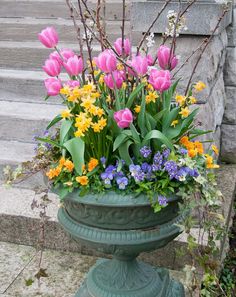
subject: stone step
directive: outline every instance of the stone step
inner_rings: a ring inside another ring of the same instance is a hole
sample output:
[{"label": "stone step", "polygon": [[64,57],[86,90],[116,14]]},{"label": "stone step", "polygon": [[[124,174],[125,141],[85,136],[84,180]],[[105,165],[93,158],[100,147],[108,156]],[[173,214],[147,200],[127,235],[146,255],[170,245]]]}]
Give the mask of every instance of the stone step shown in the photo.
[{"label": "stone step", "polygon": [[[10,0],[1,0],[0,13],[0,17],[26,17],[47,18],[70,18],[70,13],[65,1],[63,0]],[[122,20],[122,0],[107,0],[106,3],[105,16],[107,20]],[[88,0],[88,6],[93,9],[96,9],[97,0]],[[127,10],[126,11],[126,19],[130,19],[130,1],[126,1]],[[75,3],[78,1],[74,0],[72,1]]]},{"label": "stone step", "polygon": [[[31,189],[23,189],[15,188],[7,189],[2,186],[0,186],[0,241],[4,241],[35,246],[39,240],[40,224],[38,215],[39,209],[32,211],[31,206],[32,199],[36,196]],[[51,218],[46,222],[45,229],[45,238],[44,247],[69,251],[74,251],[97,256],[102,256],[102,255],[81,245],[76,244],[62,229],[58,223],[56,215],[58,210],[59,200],[55,194],[50,194],[50,198],[51,202],[48,207],[47,214]],[[154,265],[164,266],[173,269],[181,269],[187,264],[191,265],[191,258],[186,249],[186,237],[183,233],[177,239],[161,250],[149,253],[142,254],[140,258]],[[222,167],[218,173],[219,187],[224,196],[224,204],[222,210],[225,216],[227,225],[229,224],[229,220],[232,216],[232,207],[235,195],[236,170],[236,166],[227,165]],[[180,257],[177,252],[184,247],[185,254]],[[226,245],[226,239],[220,244],[223,251]],[[198,234],[198,228],[195,228],[191,231],[195,234]]]},{"label": "stone step", "polygon": [[[37,40],[37,34],[43,29],[48,26],[53,26],[57,31],[61,42],[77,43],[76,31],[75,31],[72,20],[68,19],[39,19],[31,17],[27,17],[25,18],[0,18],[0,36],[2,41],[33,41]],[[119,37],[121,36],[121,21],[106,21],[106,29],[107,35],[110,41],[113,42]],[[125,33],[128,37],[131,31],[130,27],[130,23],[129,21],[125,23]],[[140,34],[134,33],[132,36],[133,43],[138,42]],[[82,28],[82,24],[78,22],[79,27]],[[81,30],[81,37],[83,34],[83,30]]]},{"label": "stone step", "polygon": [[[22,42],[12,41],[0,41],[0,50],[1,62],[0,69],[15,69],[30,70],[34,70],[38,71],[42,69],[43,64],[53,50],[45,48],[40,42],[36,41],[35,42],[29,41]],[[61,49],[65,48],[69,48],[73,50],[79,55],[79,45],[77,44],[59,43],[59,48]],[[101,47],[97,44],[92,45],[92,56],[95,57],[101,52]],[[88,55],[85,46],[84,49],[84,60],[88,60]],[[135,50],[135,47],[132,48]]]},{"label": "stone step", "polygon": [[63,108],[59,105],[51,105],[31,103],[0,101],[0,140],[13,140],[32,143],[34,142],[33,137],[36,135],[42,135],[46,128],[48,124]]},{"label": "stone step", "polygon": [[[35,71],[11,69],[1,69],[0,74],[0,101],[13,101],[28,102],[44,104],[60,104],[62,100],[60,96],[51,97],[45,101],[44,99],[46,96],[46,90],[43,81],[49,76],[42,71]],[[60,76],[63,81],[68,80],[68,76],[66,73],[62,73]]]}]

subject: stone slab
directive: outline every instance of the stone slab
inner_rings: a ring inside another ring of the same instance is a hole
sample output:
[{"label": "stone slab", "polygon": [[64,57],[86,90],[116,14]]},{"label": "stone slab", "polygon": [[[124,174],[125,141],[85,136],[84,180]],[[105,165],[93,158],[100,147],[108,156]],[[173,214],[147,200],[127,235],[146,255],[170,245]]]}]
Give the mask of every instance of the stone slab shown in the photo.
[{"label": "stone slab", "polygon": [[228,163],[232,163],[236,164],[236,125],[231,125],[223,124],[221,128],[222,133],[221,142],[222,143],[221,148],[221,160],[226,162]]},{"label": "stone slab", "polygon": [[235,86],[236,88],[236,65],[236,47],[228,47],[227,50],[226,61],[224,71],[225,86]]},{"label": "stone slab", "polygon": [[1,242],[0,244],[0,296],[2,296],[1,294],[4,294],[14,281],[24,269],[31,261],[34,257],[35,253],[35,249],[33,247],[18,245],[14,245],[7,243]]},{"label": "stone slab", "polygon": [[[33,139],[35,135],[43,135],[46,128],[49,123],[63,108],[59,105],[53,105],[29,103],[15,102],[10,102],[0,101],[0,140],[10,140],[23,141],[31,143],[34,143],[34,139]],[[52,132],[56,130],[52,128]]]},{"label": "stone slab", "polygon": [[[204,1],[196,2],[189,10],[185,15],[186,17],[186,25],[188,30],[182,32],[182,34],[195,35],[210,35],[215,27],[218,21],[219,16],[222,14],[222,6],[214,2]],[[131,11],[131,24],[133,29],[140,32],[144,32],[148,30],[149,27],[157,14],[158,11],[160,11],[165,2],[157,0],[155,1],[143,1],[137,0],[132,2]],[[165,32],[167,25],[167,19],[166,17],[169,10],[178,11],[179,3],[178,1],[172,1],[163,12],[158,21],[152,28],[152,32],[157,33],[161,33]],[[221,23],[216,33],[217,34],[225,29],[232,21],[232,16],[231,11],[227,13],[224,19]],[[182,5],[183,9],[187,5],[183,0]]]},{"label": "stone slab", "polygon": [[[229,124],[236,125],[236,87],[230,87],[226,86],[226,104],[223,121],[224,124]],[[235,66],[236,68],[236,63]],[[236,80],[236,77],[235,78]]]},{"label": "stone slab", "polygon": [[[70,19],[70,13],[65,1],[63,0],[34,0],[32,4],[32,0],[1,0],[0,13],[0,17],[31,17],[33,16],[39,18],[65,18]],[[117,0],[107,0],[106,5],[105,16],[107,20],[122,20],[122,8],[121,1]],[[96,9],[96,0],[88,0],[88,6],[93,9]],[[130,16],[129,5],[129,1],[127,1],[127,8],[126,19],[128,20]],[[78,1],[74,0],[72,1],[75,3]]]},{"label": "stone slab", "polygon": [[236,45],[236,8],[234,8],[232,13],[233,17],[232,16],[233,20],[232,25],[228,26],[227,30],[228,40],[228,46],[231,47],[235,47]]}]

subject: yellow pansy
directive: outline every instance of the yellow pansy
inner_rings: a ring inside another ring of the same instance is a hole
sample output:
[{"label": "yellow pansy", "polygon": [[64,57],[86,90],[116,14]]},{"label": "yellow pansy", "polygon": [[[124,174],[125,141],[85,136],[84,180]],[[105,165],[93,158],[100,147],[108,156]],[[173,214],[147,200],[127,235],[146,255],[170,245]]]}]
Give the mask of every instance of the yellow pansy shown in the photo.
[{"label": "yellow pansy", "polygon": [[97,159],[93,158],[91,158],[88,164],[88,171],[90,172],[94,169],[96,168],[99,163]]},{"label": "yellow pansy", "polygon": [[76,176],[76,180],[79,184],[83,185],[87,185],[89,181],[87,176],[78,176],[77,178]]}]

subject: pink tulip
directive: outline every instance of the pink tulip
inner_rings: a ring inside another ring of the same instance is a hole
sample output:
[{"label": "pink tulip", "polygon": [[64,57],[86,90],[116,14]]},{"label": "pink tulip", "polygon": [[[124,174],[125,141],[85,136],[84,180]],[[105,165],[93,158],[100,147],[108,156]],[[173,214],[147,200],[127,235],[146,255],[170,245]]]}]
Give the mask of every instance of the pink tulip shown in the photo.
[{"label": "pink tulip", "polygon": [[172,70],[177,66],[178,62],[178,60],[175,55],[171,54],[171,49],[168,47],[164,45],[161,45],[157,53],[158,63],[159,61],[159,66],[164,70],[168,69]]},{"label": "pink tulip", "polygon": [[149,53],[146,57],[147,59],[148,66],[153,66],[154,62],[153,58],[152,57]]},{"label": "pink tulip", "polygon": [[109,73],[115,70],[116,70],[117,61],[115,56],[111,50],[107,49],[100,53],[98,57],[94,58],[94,60],[98,68],[102,70],[104,72]]},{"label": "pink tulip", "polygon": [[80,86],[80,82],[76,80],[70,80],[66,82],[65,81],[64,86],[67,86],[71,88],[74,88],[78,86],[79,87]]},{"label": "pink tulip", "polygon": [[158,71],[157,69],[152,69],[150,73],[149,79],[149,83],[154,87],[154,89],[159,91],[162,92],[168,89],[171,85],[171,76],[169,71],[167,70],[162,70]]},{"label": "pink tulip", "polygon": [[114,81],[115,83],[115,87],[118,89],[120,89],[122,86],[124,80],[123,73],[120,71],[116,70],[111,73],[105,75],[104,79],[105,83],[110,89],[114,89]]},{"label": "pink tulip", "polygon": [[82,58],[75,55],[76,56],[71,57],[66,61],[68,62],[64,62],[63,65],[70,76],[71,75],[76,76],[80,73],[82,73],[83,69],[83,62]]},{"label": "pink tulip", "polygon": [[56,51],[52,52],[49,57],[52,59],[56,59],[62,66],[63,62],[67,62],[70,57],[74,57],[75,55],[75,53],[70,49],[64,49],[60,51],[60,56],[59,53]]},{"label": "pink tulip", "polygon": [[45,61],[45,65],[42,67],[43,69],[48,75],[53,77],[54,76],[58,76],[60,74],[61,68],[61,67],[57,60],[53,59],[48,59]]},{"label": "pink tulip", "polygon": [[146,57],[143,57],[139,55],[134,57],[133,58],[131,62],[131,65],[136,72],[137,74],[141,75],[145,75],[147,73],[148,67],[148,61]]},{"label": "pink tulip", "polygon": [[48,78],[44,80],[44,83],[47,90],[47,94],[50,96],[55,96],[59,94],[60,92],[61,87],[62,89],[62,84],[60,79],[52,78]]},{"label": "pink tulip", "polygon": [[46,47],[48,48],[52,48],[56,46],[58,43],[58,35],[56,31],[53,27],[47,27],[47,28],[41,31],[42,32],[38,34],[38,38],[41,43]]},{"label": "pink tulip", "polygon": [[124,109],[119,111],[118,111],[114,113],[114,118],[118,126],[118,127],[122,128],[126,128],[130,126],[130,125],[133,121],[133,116],[131,111],[127,108]]},{"label": "pink tulip", "polygon": [[114,43],[114,45],[115,49],[118,54],[118,55],[122,56],[123,53],[123,51],[126,56],[130,56],[129,55],[131,51],[131,47],[130,40],[128,38],[124,39],[124,43],[123,45],[124,49],[122,51],[122,38],[118,38]]}]

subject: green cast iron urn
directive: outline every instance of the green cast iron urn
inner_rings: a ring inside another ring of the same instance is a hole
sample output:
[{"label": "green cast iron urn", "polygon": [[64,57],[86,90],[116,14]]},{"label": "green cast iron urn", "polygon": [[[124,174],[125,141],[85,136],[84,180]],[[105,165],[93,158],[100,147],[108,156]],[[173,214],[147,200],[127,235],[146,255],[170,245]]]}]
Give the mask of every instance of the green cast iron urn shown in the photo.
[{"label": "green cast iron urn", "polygon": [[58,210],[58,218],[60,223],[66,231],[70,233],[75,240],[99,251],[114,256],[111,260],[103,259],[98,261],[89,271],[86,279],[74,297],[184,297],[184,289],[182,284],[171,279],[167,270],[162,268],[157,268],[136,259],[141,252],[146,252],[155,250],[164,246],[171,241],[181,233],[179,225],[183,219],[183,214],[179,214],[178,203],[178,198],[174,198],[170,199],[168,205],[159,212],[155,214],[150,204],[150,202],[145,195],[140,195],[136,197],[129,195],[124,196],[110,191],[102,195],[92,194],[80,197],[79,192],[75,191],[65,198],[63,207]]}]

